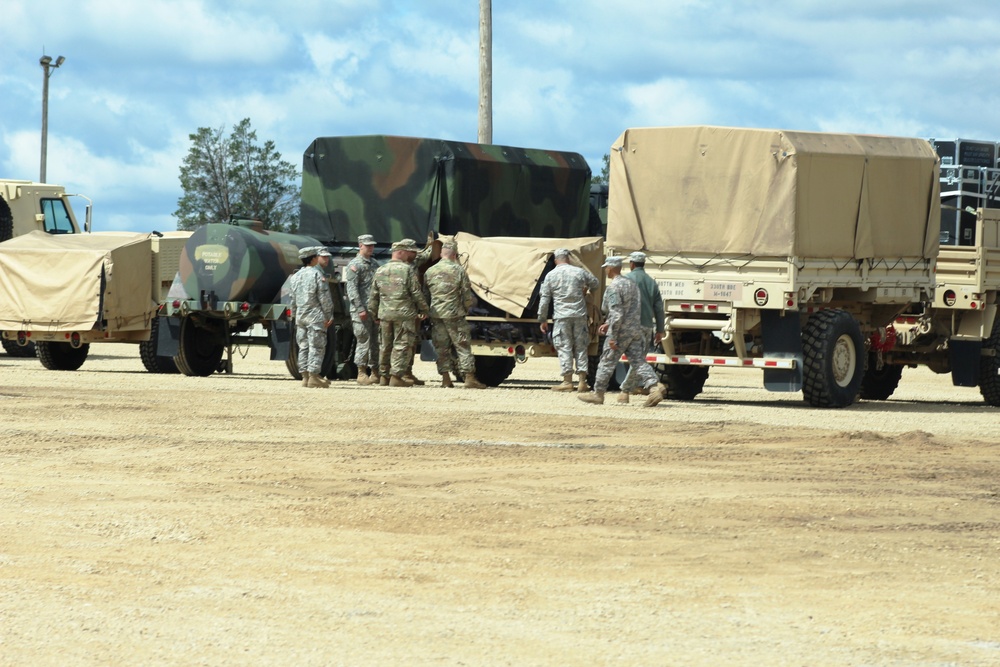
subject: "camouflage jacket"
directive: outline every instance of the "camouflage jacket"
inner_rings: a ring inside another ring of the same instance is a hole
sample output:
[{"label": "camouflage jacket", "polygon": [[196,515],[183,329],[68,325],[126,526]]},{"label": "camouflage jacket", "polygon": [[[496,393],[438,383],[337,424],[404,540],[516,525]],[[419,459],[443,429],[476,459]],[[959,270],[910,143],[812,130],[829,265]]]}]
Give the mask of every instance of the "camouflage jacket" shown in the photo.
[{"label": "camouflage jacket", "polygon": [[350,304],[350,311],[352,316],[358,315],[362,312],[366,311],[373,278],[376,271],[380,266],[377,260],[370,258],[365,258],[358,254],[347,265],[344,272],[347,293]]},{"label": "camouflage jacket", "polygon": [[638,285],[641,296],[641,326],[650,330],[655,326],[654,333],[662,333],[664,329],[664,313],[663,302],[659,288],[655,280],[650,277],[640,266],[629,272],[625,277]]},{"label": "camouflage jacket", "polygon": [[397,320],[415,319],[419,314],[428,315],[428,307],[420,286],[415,269],[408,263],[398,260],[392,260],[375,271],[368,303],[368,310],[376,319]]},{"label": "camouflage jacket", "polygon": [[606,321],[608,325],[607,339],[618,342],[623,338],[629,338],[640,335],[641,329],[641,296],[637,285],[619,274],[605,289],[603,301],[604,308],[608,313]]},{"label": "camouflage jacket", "polygon": [[441,260],[425,272],[424,281],[430,296],[430,317],[446,319],[465,317],[474,300],[469,279],[463,267],[457,262],[449,260]]},{"label": "camouflage jacket", "polygon": [[553,319],[587,316],[585,296],[587,290],[595,291],[599,285],[598,279],[585,269],[566,263],[558,265],[547,274],[540,289],[540,300],[538,310],[538,319],[547,319],[550,302],[553,306]]},{"label": "camouflage jacket", "polygon": [[317,266],[303,267],[293,275],[290,281],[291,306],[297,323],[304,324],[311,324],[322,323],[333,318],[334,307],[330,290],[322,269]]}]

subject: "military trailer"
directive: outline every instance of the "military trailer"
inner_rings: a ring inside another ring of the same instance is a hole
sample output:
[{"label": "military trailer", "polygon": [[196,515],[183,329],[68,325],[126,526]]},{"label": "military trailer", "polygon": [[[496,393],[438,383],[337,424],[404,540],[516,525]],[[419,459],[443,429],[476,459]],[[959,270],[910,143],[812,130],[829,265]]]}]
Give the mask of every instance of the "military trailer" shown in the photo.
[{"label": "military trailer", "polygon": [[[70,197],[81,196],[67,194],[62,186],[21,180],[0,179],[0,242],[37,230],[53,234],[79,234],[81,230],[70,202]],[[8,355],[18,357],[36,356],[33,342],[22,346],[3,338],[0,342]],[[90,231],[91,208],[88,202],[84,231]]]},{"label": "military trailer", "polygon": [[41,364],[51,370],[78,370],[86,360],[91,342],[138,342],[143,365],[151,372],[175,372],[171,359],[159,353],[155,333],[157,307],[176,273],[181,249],[188,235],[185,231],[160,234],[121,233],[53,234],[38,229],[0,244],[0,332],[4,340],[23,346],[34,342]]},{"label": "military trailer", "polygon": [[611,254],[647,253],[646,272],[658,282],[664,301],[666,328],[662,351],[650,355],[672,398],[690,400],[701,392],[712,366],[762,369],[767,390],[802,391],[806,402],[816,407],[844,407],[856,402],[865,373],[868,337],[888,327],[913,304],[933,300],[940,225],[938,158],[927,141],[907,138],[699,126],[626,130],[612,145],[607,243]]},{"label": "military trailer", "polygon": [[[289,359],[292,335],[292,316],[281,293],[282,287],[293,272],[302,266],[297,254],[301,248],[320,245],[316,239],[300,235],[265,231],[257,221],[236,221],[232,224],[211,223],[201,226],[187,239],[180,257],[177,273],[160,306],[158,335],[161,354],[171,355],[181,373],[190,376],[208,376],[218,371],[231,373],[233,369],[233,351],[242,345],[259,344],[270,346],[272,361]],[[254,331],[264,331],[263,336],[252,335]]]},{"label": "military trailer", "polygon": [[[478,300],[469,317],[478,380],[496,387],[508,377],[517,363],[533,356],[556,354],[550,340],[539,331],[538,292],[542,278],[553,266],[551,251],[563,245],[573,250],[573,258],[601,277],[602,233],[600,218],[590,207],[590,169],[583,157],[575,153],[429,139],[377,135],[317,138],[304,153],[300,232],[317,238],[333,252],[332,273],[341,281],[344,267],[357,252],[357,236],[370,233],[377,240],[376,260],[388,260],[392,242],[408,237],[420,243],[437,238],[431,260],[438,259],[441,237],[455,237]],[[345,301],[344,316],[335,329],[339,359],[353,369],[350,359],[353,337]],[[597,295],[590,353],[598,353]],[[433,361],[433,349],[426,340],[420,357]]]}]

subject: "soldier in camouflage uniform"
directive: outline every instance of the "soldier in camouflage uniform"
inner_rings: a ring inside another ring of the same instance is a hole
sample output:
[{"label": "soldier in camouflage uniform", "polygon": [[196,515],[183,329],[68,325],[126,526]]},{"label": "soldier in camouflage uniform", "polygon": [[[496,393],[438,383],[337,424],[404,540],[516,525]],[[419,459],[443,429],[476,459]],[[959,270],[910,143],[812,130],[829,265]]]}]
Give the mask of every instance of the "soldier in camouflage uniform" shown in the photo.
[{"label": "soldier in camouflage uniform", "polygon": [[[348,264],[344,272],[353,330],[356,342],[354,362],[358,368],[357,383],[363,385],[378,383],[379,379],[378,360],[378,328],[375,323],[375,318],[369,315],[367,308],[368,300],[374,274],[380,265],[373,257],[375,246],[375,238],[369,234],[358,236],[359,252]],[[373,374],[369,376],[369,367],[373,370]]]},{"label": "soldier in camouflage uniform", "polygon": [[483,389],[487,387],[475,378],[475,361],[471,351],[469,327],[466,317],[474,299],[469,280],[465,271],[457,261],[457,246],[453,241],[442,244],[441,260],[426,272],[424,280],[430,296],[430,313],[432,325],[432,340],[437,356],[437,368],[442,377],[442,387],[451,388],[453,384],[450,375],[455,371],[451,356],[452,346],[457,353],[459,369],[465,378],[465,387]]},{"label": "soldier in camouflage uniform", "polygon": [[[588,364],[588,349],[590,338],[587,317],[586,292],[595,291],[599,285],[598,279],[585,269],[569,263],[569,251],[563,247],[554,252],[555,267],[547,274],[541,287],[538,315],[542,322],[540,326],[543,333],[549,332],[547,320],[550,303],[553,304],[553,343],[559,359],[563,382],[553,387],[553,391],[590,391],[587,384]],[[572,381],[574,358],[580,383],[576,387]]]},{"label": "soldier in camouflage uniform", "polygon": [[417,251],[415,242],[410,239],[405,239],[392,245],[392,260],[375,271],[368,303],[368,311],[380,325],[380,345],[379,368],[381,375],[380,384],[407,388],[413,384],[402,378],[411,363],[417,334],[416,322],[426,318],[429,310],[414,269],[408,261]]},{"label": "soldier in camouflage uniform", "polygon": [[[424,248],[418,252],[408,254],[408,263],[414,267],[419,281],[422,287],[426,268],[433,259],[434,241],[434,231],[428,233],[426,244]],[[405,381],[416,386],[422,386],[426,383],[413,375],[413,366],[414,360],[420,349],[420,320],[415,321],[417,335],[414,340],[414,354],[410,356],[409,366],[403,375]]]},{"label": "soldier in camouflage uniform", "polygon": [[622,354],[626,356],[629,363],[642,381],[644,387],[650,391],[644,406],[649,407],[657,405],[665,395],[665,388],[658,381],[655,372],[645,359],[648,343],[642,336],[640,294],[639,289],[634,282],[628,280],[621,275],[622,257],[609,257],[602,266],[606,269],[609,282],[605,288],[604,303],[608,312],[607,320],[599,329],[601,334],[606,335],[605,346],[600,359],[593,392],[580,394],[578,399],[588,403],[603,404],[605,392],[611,376]]},{"label": "soldier in camouflage uniform", "polygon": [[[657,283],[644,270],[646,259],[645,253],[637,251],[629,255],[630,272],[625,277],[635,283],[639,288],[641,299],[641,316],[642,338],[648,346],[650,339],[658,346],[664,335],[664,313],[662,297]],[[631,364],[627,374],[621,385],[621,389],[618,399],[618,403],[628,403],[630,394],[638,383],[637,376]]]},{"label": "soldier in camouflage uniform", "polygon": [[297,364],[303,378],[303,385],[312,388],[326,388],[330,383],[322,377],[322,365],[325,355],[327,338],[326,330],[332,322],[334,309],[329,287],[322,269],[330,263],[330,253],[321,246],[302,248],[298,254],[304,265],[293,277],[291,283],[291,307],[296,321]]}]

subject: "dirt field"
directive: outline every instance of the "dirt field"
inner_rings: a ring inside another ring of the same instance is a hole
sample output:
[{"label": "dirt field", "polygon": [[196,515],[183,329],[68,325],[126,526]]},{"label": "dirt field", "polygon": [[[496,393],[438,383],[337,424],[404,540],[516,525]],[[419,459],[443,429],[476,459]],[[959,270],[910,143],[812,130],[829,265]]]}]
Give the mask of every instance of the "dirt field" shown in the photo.
[{"label": "dirt field", "polygon": [[[976,389],[952,388],[949,378],[909,369],[894,400],[830,412],[808,408],[796,394],[767,394],[756,371],[714,371],[700,400],[686,404],[588,406],[546,388],[559,375],[553,360],[530,360],[499,390],[361,387],[341,382],[326,390],[304,390],[259,348],[235,362],[235,375],[198,378],[147,374],[133,346],[103,345],[74,373],[45,371],[37,361],[0,356],[2,435],[0,476],[0,665],[392,665],[999,665],[1000,649],[1000,411],[985,407]],[[417,376],[435,378],[432,365],[418,363]]]}]

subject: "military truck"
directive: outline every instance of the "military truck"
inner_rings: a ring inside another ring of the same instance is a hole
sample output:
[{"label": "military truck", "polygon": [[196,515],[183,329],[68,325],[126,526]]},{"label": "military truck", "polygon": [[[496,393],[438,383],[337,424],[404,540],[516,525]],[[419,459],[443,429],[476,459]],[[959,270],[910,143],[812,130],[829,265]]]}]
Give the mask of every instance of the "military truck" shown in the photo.
[{"label": "military truck", "polygon": [[[432,139],[376,135],[316,138],[304,153],[300,232],[317,238],[333,252],[332,274],[338,282],[348,261],[357,253],[356,237],[371,233],[377,241],[376,260],[388,260],[390,243],[407,237],[421,242],[437,238],[431,259],[438,259],[441,237],[456,237],[478,301],[470,315],[477,379],[494,387],[508,378],[516,363],[534,356],[555,354],[551,341],[539,331],[538,290],[544,275],[553,267],[551,251],[560,246],[573,246],[573,257],[600,277],[602,234],[600,218],[590,207],[590,169],[583,157],[574,153]],[[353,336],[346,308],[333,330],[339,362],[356,372],[350,360]],[[597,319],[594,315],[591,355],[598,354]],[[434,360],[433,347],[423,344],[421,358]]]},{"label": "military truck", "polygon": [[51,370],[77,371],[86,360],[91,342],[121,342],[138,343],[143,364],[150,372],[177,372],[170,358],[159,353],[156,342],[156,310],[177,271],[179,254],[188,232],[177,232],[144,234],[123,232],[117,233],[55,234],[37,230],[0,243],[0,334],[5,341],[23,345],[33,342],[42,365]]},{"label": "military truck", "polygon": [[976,223],[969,234],[960,236],[967,245],[941,245],[937,257],[933,296],[929,301],[914,304],[891,323],[872,332],[868,341],[868,364],[860,389],[860,397],[869,400],[889,399],[898,386],[904,367],[926,366],[936,373],[950,373],[956,386],[978,387],[985,403],[1000,407],[1000,320],[997,316],[998,293],[1000,289],[1000,209],[980,208],[975,213]]},{"label": "military truck", "polygon": [[[69,198],[80,195],[68,195],[62,186],[34,182],[23,180],[0,179],[0,242],[38,229],[51,234],[76,234],[81,232]],[[0,342],[8,355],[18,357],[36,356],[33,342],[22,346],[3,338]],[[91,206],[87,203],[85,231],[90,231]]]},{"label": "military truck", "polygon": [[292,325],[291,314],[281,293],[282,287],[293,272],[302,266],[297,254],[301,248],[320,245],[317,240],[306,236],[266,231],[259,221],[237,220],[232,224],[214,223],[201,226],[187,239],[179,259],[178,271],[159,309],[158,345],[162,354],[172,357],[180,372],[189,376],[208,376],[218,371],[233,373],[233,350],[252,344],[270,345],[272,360],[288,360],[291,353]]},{"label": "military truck", "polygon": [[712,366],[763,369],[765,388],[774,391],[802,391],[806,402],[817,407],[844,407],[856,402],[865,374],[868,338],[889,326],[913,304],[933,301],[940,226],[938,158],[927,141],[908,138],[698,126],[626,130],[612,145],[607,240],[611,255],[640,250],[647,254],[646,272],[659,283],[667,317],[662,350],[650,356],[673,399],[691,400],[701,392]]}]

